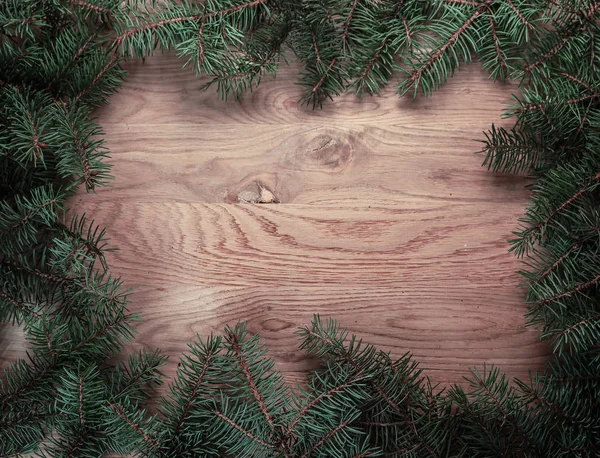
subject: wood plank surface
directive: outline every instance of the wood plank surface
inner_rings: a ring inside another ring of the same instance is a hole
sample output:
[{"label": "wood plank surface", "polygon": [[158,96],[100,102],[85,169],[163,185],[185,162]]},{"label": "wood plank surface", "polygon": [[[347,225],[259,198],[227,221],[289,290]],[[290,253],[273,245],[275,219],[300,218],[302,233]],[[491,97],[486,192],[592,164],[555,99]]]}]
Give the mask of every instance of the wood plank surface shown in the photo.
[{"label": "wood plank surface", "polygon": [[[212,91],[200,92],[204,79],[198,79],[173,56],[163,55],[125,66],[130,74],[122,90],[97,112],[114,163],[112,186],[88,195],[82,193],[71,201],[72,210],[92,214],[97,223],[106,226],[112,244],[120,249],[107,257],[113,272],[131,288],[130,309],[143,315],[134,347],[159,347],[172,357],[166,372],[172,376],[179,356],[196,335],[205,336],[239,320],[248,321],[250,331],[260,333],[277,365],[289,381],[298,380],[316,363],[298,350],[294,331],[316,313],[336,319],[353,332],[397,356],[411,351],[429,377],[442,384],[460,382],[470,367],[494,362],[511,376],[526,377],[530,369],[540,369],[549,352],[536,331],[524,327],[523,289],[517,289],[519,261],[507,252],[509,240],[528,199],[525,179],[491,174],[482,167],[476,141],[492,123],[510,125],[500,117],[514,87],[491,83],[476,65],[466,68],[431,98],[399,99],[391,87],[378,97],[343,96],[318,111],[298,105],[299,89],[295,84],[295,67],[282,69],[276,80],[265,81],[241,102],[220,102]],[[2,334],[2,358],[9,361],[24,352],[13,330]],[[259,204],[261,188],[282,203]]]}]

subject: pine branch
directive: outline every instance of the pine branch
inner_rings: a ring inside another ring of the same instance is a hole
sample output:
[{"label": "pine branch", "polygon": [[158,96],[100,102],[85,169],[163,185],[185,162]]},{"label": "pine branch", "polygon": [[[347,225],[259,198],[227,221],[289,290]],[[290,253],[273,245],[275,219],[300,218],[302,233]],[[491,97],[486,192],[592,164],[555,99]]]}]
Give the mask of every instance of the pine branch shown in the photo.
[{"label": "pine branch", "polygon": [[112,10],[105,8],[99,6],[82,0],[65,0],[68,2],[73,5],[99,13],[110,15],[113,13]]},{"label": "pine branch", "polygon": [[319,403],[335,394],[340,392],[349,387],[354,383],[360,380],[359,377],[354,377],[332,388],[327,391],[316,396],[309,402],[301,408],[289,424],[286,431],[286,435],[290,435],[298,423],[305,415],[319,404]]},{"label": "pine branch", "polygon": [[200,20],[205,21],[206,19],[223,15],[234,13],[247,8],[251,8],[258,5],[266,3],[267,0],[254,0],[238,5],[210,12],[170,18],[147,24],[129,30],[117,36],[114,41],[115,45],[118,46],[127,38],[140,32],[159,28],[165,25],[190,21],[195,22]]},{"label": "pine branch", "polygon": [[93,88],[99,83],[110,69],[116,64],[118,60],[118,56],[115,49],[111,53],[109,58],[105,65],[96,73],[89,84],[77,94],[74,98],[76,101],[81,99]]},{"label": "pine branch", "polygon": [[567,291],[563,292],[542,300],[538,301],[533,304],[535,306],[546,305],[552,302],[560,300],[564,298],[572,296],[572,295],[585,290],[597,284],[600,280],[600,275],[598,275],[590,280],[579,284]]},{"label": "pine branch", "polygon": [[492,39],[496,53],[498,62],[502,70],[504,77],[508,76],[508,70],[502,51],[501,51],[495,25],[493,20],[491,16],[489,18],[490,30],[492,35]]},{"label": "pine branch", "polygon": [[144,442],[150,449],[155,450],[159,450],[159,446],[151,436],[133,419],[125,412],[121,406],[113,403],[109,403],[110,408],[117,416],[120,419],[132,429],[138,436],[142,437]]},{"label": "pine branch", "polygon": [[260,445],[269,449],[273,449],[274,446],[263,441],[255,436],[249,431],[248,431],[228,417],[222,412],[216,409],[215,412],[216,416],[250,439],[254,442]]},{"label": "pine branch", "polygon": [[534,61],[528,64],[524,68],[524,72],[525,76],[530,75],[532,71],[548,61],[553,58],[572,37],[572,35],[566,35],[553,47],[546,52],[540,56]]},{"label": "pine branch", "polygon": [[493,0],[486,0],[473,11],[470,17],[463,22],[448,38],[445,42],[432,53],[425,62],[412,72],[403,85],[402,94],[406,93],[421,77],[424,73],[436,63],[442,56],[457,40],[490,5]]},{"label": "pine branch", "polygon": [[252,395],[260,409],[261,412],[271,429],[274,429],[274,423],[268,411],[264,400],[258,389],[250,370],[248,364],[243,355],[240,346],[240,344],[235,333],[228,329],[227,337],[234,351],[239,366],[250,388]]},{"label": "pine branch", "polygon": [[345,46],[347,42],[351,24],[353,17],[355,11],[358,4],[359,0],[353,0],[350,10],[344,23],[342,32],[341,37],[341,42],[342,46]]},{"label": "pine branch", "polygon": [[506,3],[524,25],[531,31],[533,31],[533,27],[514,5],[511,0],[506,0]]},{"label": "pine branch", "polygon": [[305,458],[311,454],[320,447],[326,442],[345,428],[346,428],[349,423],[349,420],[344,420],[337,426],[333,430],[327,431],[325,435],[317,442],[306,452],[300,458]]},{"label": "pine branch", "polygon": [[565,252],[545,270],[541,274],[535,281],[538,283],[542,281],[550,274],[557,269],[570,254],[575,251],[582,247],[584,242],[582,241],[578,241],[565,250]]}]

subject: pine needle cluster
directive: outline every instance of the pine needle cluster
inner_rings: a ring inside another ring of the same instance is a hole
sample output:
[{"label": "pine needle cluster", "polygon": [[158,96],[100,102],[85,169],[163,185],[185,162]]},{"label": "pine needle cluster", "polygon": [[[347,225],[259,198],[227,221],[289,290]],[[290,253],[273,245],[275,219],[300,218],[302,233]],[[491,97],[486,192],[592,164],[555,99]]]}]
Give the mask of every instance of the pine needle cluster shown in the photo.
[{"label": "pine needle cluster", "polygon": [[[29,348],[26,360],[15,361],[5,370],[0,385],[0,456],[93,457],[112,453],[151,457],[251,456],[308,457],[594,457],[600,455],[600,45],[600,4],[593,0],[524,1],[520,0],[298,0],[125,1],[119,0],[4,0],[0,5],[0,321],[22,326]],[[161,368],[167,358],[158,351],[141,351],[115,364],[113,358],[133,339],[136,317],[127,310],[127,291],[108,269],[104,256],[109,249],[105,231],[84,215],[66,215],[67,198],[81,186],[91,193],[111,178],[101,132],[91,115],[94,106],[107,101],[124,77],[123,60],[148,57],[158,49],[174,51],[225,98],[242,96],[267,76],[274,76],[283,58],[291,52],[300,63],[301,102],[316,106],[344,92],[376,94],[399,73],[398,94],[433,93],[464,64],[477,59],[491,79],[519,81],[522,90],[505,113],[516,120],[513,129],[491,127],[481,145],[485,166],[498,173],[528,173],[532,179],[532,199],[510,248],[525,261],[524,279],[528,324],[539,329],[554,351],[545,371],[525,380],[509,380],[495,367],[474,368],[463,385],[441,390],[432,386],[409,354],[396,359],[348,334],[333,321],[318,318],[298,332],[301,347],[322,362],[302,386],[292,389],[284,383],[259,340],[241,324],[226,328],[222,336],[198,337],[181,360],[177,374],[155,412],[148,411],[152,390],[164,382]]]}]

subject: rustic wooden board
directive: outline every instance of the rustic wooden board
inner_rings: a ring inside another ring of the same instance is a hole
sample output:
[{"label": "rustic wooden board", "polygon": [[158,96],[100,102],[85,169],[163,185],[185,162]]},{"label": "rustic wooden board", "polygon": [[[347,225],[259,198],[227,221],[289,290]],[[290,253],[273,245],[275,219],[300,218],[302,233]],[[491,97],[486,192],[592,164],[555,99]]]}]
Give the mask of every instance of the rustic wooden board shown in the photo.
[{"label": "rustic wooden board", "polygon": [[[97,112],[111,152],[115,182],[94,194],[81,194],[72,201],[73,210],[93,214],[120,250],[108,257],[113,272],[132,288],[131,309],[144,315],[134,347],[159,347],[172,357],[166,372],[172,376],[179,355],[195,336],[220,331],[225,324],[248,319],[250,331],[260,333],[287,380],[301,380],[304,371],[315,363],[296,348],[295,329],[310,322],[313,312],[336,319],[353,332],[398,356],[411,351],[436,383],[460,382],[470,367],[492,362],[512,376],[527,377],[528,370],[541,368],[548,351],[536,331],[524,328],[522,290],[517,289],[519,261],[507,252],[507,242],[528,199],[525,179],[495,175],[480,167],[483,157],[472,154],[480,147],[474,142],[491,123],[508,124],[500,118],[513,88],[489,82],[476,65],[465,69],[432,98],[398,99],[391,88],[379,97],[344,96],[317,112],[297,105],[300,90],[294,84],[294,69],[283,69],[275,81],[266,81],[242,102],[219,102],[213,92],[199,92],[202,82],[168,54],[128,65],[129,77],[121,92]],[[24,352],[14,331],[3,333],[1,359],[11,360]],[[256,204],[260,185],[269,189],[281,204]]]}]

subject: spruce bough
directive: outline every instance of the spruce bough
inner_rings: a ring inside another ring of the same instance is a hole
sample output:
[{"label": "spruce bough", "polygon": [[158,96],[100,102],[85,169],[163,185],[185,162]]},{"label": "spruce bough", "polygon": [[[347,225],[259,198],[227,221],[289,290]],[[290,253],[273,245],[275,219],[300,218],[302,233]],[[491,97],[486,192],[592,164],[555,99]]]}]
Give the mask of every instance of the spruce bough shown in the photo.
[{"label": "spruce bough", "polygon": [[[502,0],[393,1],[389,0],[221,0],[162,2],[107,0],[3,0],[0,9],[0,320],[22,326],[30,346],[27,360],[15,361],[4,373],[0,390],[0,456],[91,457],[114,453],[153,457],[251,456],[306,457],[594,457],[600,455],[600,38],[600,2],[587,0],[522,1]],[[520,93],[506,113],[516,119],[513,129],[491,127],[482,143],[484,165],[499,173],[528,173],[532,178],[532,200],[511,243],[511,251],[525,259],[526,323],[539,329],[554,351],[545,371],[512,383],[494,366],[472,371],[465,384],[444,391],[432,386],[408,354],[397,360],[348,334],[333,321],[315,318],[312,324],[298,331],[301,348],[321,359],[321,367],[309,375],[305,386],[292,389],[284,384],[256,335],[249,336],[243,323],[191,344],[155,415],[146,410],[153,389],[162,383],[165,358],[159,351],[142,351],[114,365],[107,361],[133,339],[135,316],[127,311],[127,294],[119,278],[112,277],[103,257],[108,248],[105,231],[84,215],[65,215],[66,200],[81,186],[90,192],[111,178],[100,131],[90,112],[117,90],[125,74],[120,65],[126,59],[147,57],[158,49],[172,49],[199,74],[205,74],[222,97],[240,97],[267,76],[275,74],[285,51],[301,62],[302,102],[316,107],[347,90],[360,95],[377,93],[398,72],[402,77],[396,87],[399,95],[434,92],[462,65],[476,58],[492,79],[520,81]]]}]

